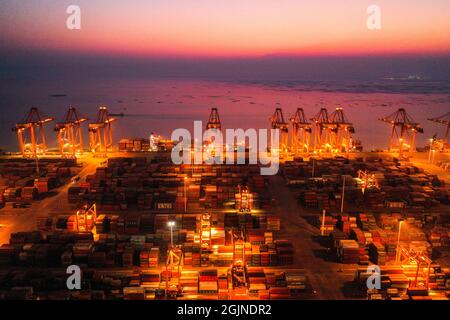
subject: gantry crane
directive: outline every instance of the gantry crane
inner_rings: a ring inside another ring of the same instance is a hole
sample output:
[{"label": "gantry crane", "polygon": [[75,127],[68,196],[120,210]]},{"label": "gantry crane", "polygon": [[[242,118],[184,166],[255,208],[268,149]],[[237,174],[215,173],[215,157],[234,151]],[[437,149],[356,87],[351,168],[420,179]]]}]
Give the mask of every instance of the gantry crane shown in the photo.
[{"label": "gantry crane", "polygon": [[[404,264],[412,264],[410,263],[416,264],[416,270],[415,274],[414,279],[409,285],[410,288],[425,287],[427,290],[429,287],[429,279],[432,262],[433,261],[421,252],[416,251],[412,249],[408,249],[402,246],[401,245],[400,250],[399,264]],[[425,269],[425,283],[419,283],[418,281],[420,269],[421,267]]]},{"label": "gantry crane", "polygon": [[97,216],[96,204],[95,203],[91,205],[86,205],[81,209],[76,212],[76,228],[77,232],[91,232],[92,229],[95,224],[95,223]]},{"label": "gantry crane", "polygon": [[238,208],[238,212],[242,213],[247,212],[251,212],[252,208],[253,197],[249,190],[248,186],[243,186],[239,185],[238,187],[239,191]]},{"label": "gantry crane", "polygon": [[221,131],[221,123],[218,111],[218,109],[214,107],[214,108],[211,109],[211,113],[210,114],[209,119],[206,126],[206,130],[211,129],[215,129]]},{"label": "gantry crane", "polygon": [[233,258],[234,263],[244,263],[245,257],[245,248],[244,235],[242,231],[234,230],[232,232]]},{"label": "gantry crane", "polygon": [[439,146],[439,149],[442,151],[449,148],[449,139],[448,141],[450,130],[450,112],[447,113],[441,116],[434,118],[430,118],[427,120],[446,126],[445,134],[444,134],[443,138],[435,141]]},{"label": "gantry crane", "polygon": [[90,141],[90,150],[97,156],[107,156],[108,149],[112,146],[112,123],[116,119],[109,115],[108,110],[106,106],[100,106],[95,123],[89,123]]},{"label": "gantry crane", "polygon": [[318,152],[327,151],[331,151],[332,147],[332,131],[336,126],[331,123],[329,118],[327,108],[321,108],[319,112],[311,119],[314,123],[315,128],[314,129],[314,151]]},{"label": "gantry crane", "polygon": [[[182,249],[178,246],[171,246],[168,250],[167,258],[166,263],[165,288],[165,293],[168,298],[175,298],[181,295],[182,290],[181,290],[179,282],[180,277],[184,264],[184,255]],[[173,272],[179,275],[177,276],[173,276]],[[170,284],[169,281],[169,276],[170,278]]]},{"label": "gantry crane", "polygon": [[[221,123],[217,108],[212,108],[210,114],[209,119],[206,126],[206,130],[212,129],[210,130],[214,131],[221,131]],[[216,149],[217,145],[212,142],[214,141],[210,140],[206,140],[205,143],[203,147],[203,152],[210,154],[213,159],[216,155]]]},{"label": "gantry crane", "polygon": [[339,107],[330,115],[330,121],[333,126],[331,130],[332,134],[332,148],[338,152],[345,152],[348,156],[351,146],[351,136],[355,131],[352,123],[349,122],[344,113],[343,108]]},{"label": "gantry crane", "polygon": [[60,150],[62,157],[67,158],[75,158],[77,153],[83,151],[82,134],[81,126],[83,122],[87,121],[88,119],[80,114],[74,107],[69,107],[69,108],[62,122],[56,123],[55,130],[58,135],[58,142]]},{"label": "gantry crane", "polygon": [[362,193],[364,193],[366,189],[379,189],[379,185],[377,180],[375,176],[375,174],[371,173],[366,172],[368,171],[358,170],[358,180],[359,178],[362,182],[362,187],[361,185],[362,191]]},{"label": "gantry crane", "polygon": [[201,252],[201,266],[204,267],[208,267],[209,265],[209,256],[211,248],[211,215],[208,213],[204,213],[201,217],[201,230],[200,234]]},{"label": "gantry crane", "polygon": [[44,126],[45,124],[54,120],[54,118],[46,116],[38,110],[38,108],[33,107],[27,114],[24,120],[16,125],[12,130],[17,132],[19,144],[19,147],[23,157],[31,157],[36,158],[40,154],[45,154],[47,150]]},{"label": "gantry crane", "polygon": [[303,108],[297,108],[297,110],[293,117],[290,120],[292,127],[291,146],[291,150],[295,155],[299,153],[309,152],[310,142],[310,136],[312,131],[310,122],[306,119]]},{"label": "gantry crane", "polygon": [[247,287],[246,274],[246,265],[241,262],[234,262],[232,266],[231,272],[232,276],[232,282],[235,293],[240,294],[245,294],[246,292]]},{"label": "gantry crane", "polygon": [[[386,117],[379,119],[380,120],[387,123],[391,125],[391,131],[389,147],[389,151],[399,148],[399,156],[402,157],[405,148],[411,156],[415,150],[415,141],[417,132],[423,133],[423,129],[420,124],[415,122],[412,118],[406,111],[403,107],[397,110],[397,111]],[[409,144],[405,140],[410,136]]]},{"label": "gantry crane", "polygon": [[184,257],[183,252],[181,248],[177,246],[171,246],[168,251],[166,263],[166,270],[169,271],[174,271],[174,270],[180,273],[184,264]]},{"label": "gantry crane", "polygon": [[285,122],[282,110],[281,108],[276,108],[275,112],[270,119],[271,123],[271,128],[273,129],[277,129],[280,131],[279,148],[282,152],[287,152],[288,144],[288,123]]},{"label": "gantry crane", "polygon": [[234,240],[235,236],[233,236],[233,263],[231,269],[232,283],[235,293],[240,294],[245,294],[247,289],[246,274],[245,251],[245,244],[241,232],[241,236]]}]

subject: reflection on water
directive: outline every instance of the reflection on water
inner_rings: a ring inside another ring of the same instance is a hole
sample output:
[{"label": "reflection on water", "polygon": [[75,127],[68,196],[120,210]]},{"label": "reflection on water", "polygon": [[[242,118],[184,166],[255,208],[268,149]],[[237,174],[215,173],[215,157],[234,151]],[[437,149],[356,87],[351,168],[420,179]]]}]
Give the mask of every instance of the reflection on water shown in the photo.
[{"label": "reflection on water", "polygon": [[[168,137],[173,129],[182,127],[192,130],[194,120],[208,121],[209,109],[214,106],[218,108],[224,128],[268,128],[269,118],[276,107],[282,107],[286,119],[293,115],[297,107],[303,107],[308,118],[312,118],[322,105],[331,111],[338,106],[343,107],[348,118],[353,122],[356,132],[355,136],[361,140],[366,149],[387,147],[389,132],[387,125],[376,120],[393,112],[400,107],[404,108],[424,127],[425,133],[418,136],[417,146],[424,145],[426,140],[435,134],[442,135],[445,128],[427,121],[428,117],[438,116],[450,111],[450,86],[446,83],[438,83],[426,81],[391,81],[387,80],[376,83],[343,83],[276,81],[266,82],[226,82],[187,80],[138,80],[111,79],[107,80],[71,81],[40,81],[24,82],[2,80],[0,95],[0,107],[2,111],[0,118],[0,147],[11,150],[17,150],[17,144],[11,128],[16,121],[22,118],[30,107],[37,106],[46,114],[61,119],[69,105],[75,106],[83,113],[93,120],[99,104],[107,104],[112,112],[136,115],[131,117],[120,118],[115,127],[114,137],[116,141],[122,137],[147,137],[152,130]],[[56,146],[56,136],[49,126],[47,130],[50,146]]]}]

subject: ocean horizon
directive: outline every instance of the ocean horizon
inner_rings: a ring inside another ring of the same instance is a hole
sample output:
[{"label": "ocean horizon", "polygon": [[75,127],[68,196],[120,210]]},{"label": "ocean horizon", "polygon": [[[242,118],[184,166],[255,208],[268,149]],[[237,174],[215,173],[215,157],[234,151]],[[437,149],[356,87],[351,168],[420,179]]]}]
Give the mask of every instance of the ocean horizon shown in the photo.
[{"label": "ocean horizon", "polygon": [[[269,119],[276,108],[281,107],[286,120],[292,116],[297,108],[303,108],[309,120],[324,106],[330,113],[337,107],[342,107],[349,120],[354,124],[355,130],[354,138],[361,140],[365,150],[388,148],[389,125],[377,120],[394,112],[399,108],[404,108],[424,129],[424,133],[417,136],[417,147],[424,146],[433,135],[442,136],[444,128],[426,119],[430,117],[436,117],[450,111],[450,80],[422,79],[416,76],[380,79],[376,81],[347,81],[243,80],[165,79],[134,77],[97,78],[93,77],[57,79],[4,76],[0,81],[1,88],[0,144],[5,151],[19,151],[16,136],[11,128],[23,118],[31,107],[38,107],[40,111],[58,121],[62,119],[69,106],[74,106],[91,120],[95,118],[99,105],[107,105],[111,113],[123,113],[133,116],[121,118],[114,124],[114,143],[123,138],[148,137],[152,131],[169,138],[172,131],[177,128],[193,129],[193,121],[200,120],[207,122],[210,107],[218,107],[224,128],[269,128]],[[56,134],[52,131],[55,121],[45,127],[49,148],[56,148]],[[87,146],[87,124],[83,128],[85,146]]]}]

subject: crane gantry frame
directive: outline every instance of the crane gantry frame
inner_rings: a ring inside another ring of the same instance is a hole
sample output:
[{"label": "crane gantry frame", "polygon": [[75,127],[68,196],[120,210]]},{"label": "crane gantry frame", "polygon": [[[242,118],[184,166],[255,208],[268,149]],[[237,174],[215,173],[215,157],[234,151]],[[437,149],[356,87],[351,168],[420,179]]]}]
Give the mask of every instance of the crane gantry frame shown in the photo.
[{"label": "crane gantry frame", "polygon": [[330,121],[327,109],[322,107],[319,112],[311,119],[314,124],[314,151],[316,152],[331,151],[332,147],[332,130],[334,126]]},{"label": "crane gantry frame", "polygon": [[211,236],[212,232],[211,227],[211,214],[209,213],[203,213],[201,217],[200,241],[201,249],[201,266],[204,267],[208,267],[209,265],[209,254],[211,247]]},{"label": "crane gantry frame", "polygon": [[274,129],[278,129],[280,132],[279,149],[284,153],[286,153],[288,149],[288,138],[289,126],[287,122],[285,121],[282,110],[281,108],[276,108],[276,109],[274,113],[270,119],[271,123],[271,128]]},{"label": "crane gantry frame", "polygon": [[96,156],[101,156],[106,157],[108,151],[112,146],[112,124],[116,119],[108,114],[108,110],[106,106],[100,106],[99,109],[96,120],[95,122],[89,124],[90,142],[90,149],[94,154]]},{"label": "crane gantry frame", "polygon": [[418,283],[420,268],[425,266],[426,270],[425,279],[425,283],[424,285],[427,290],[429,287],[429,278],[431,269],[432,261],[431,259],[421,252],[416,251],[412,249],[408,249],[402,246],[401,245],[399,256],[400,264],[405,263],[409,264],[412,262],[416,264],[416,270],[415,274],[414,279],[409,286],[410,288],[419,287],[419,283]]},{"label": "crane gantry frame", "polygon": [[376,188],[374,189],[379,189],[379,184],[377,179],[376,178],[374,173],[370,173],[366,170],[358,170],[357,175],[358,173],[358,179],[363,182],[361,186],[363,195],[366,189],[371,189]]},{"label": "crane gantry frame", "polygon": [[[208,121],[206,125],[206,130],[212,130],[213,132],[222,131],[222,127],[217,107],[216,109],[214,106],[211,110]],[[212,140],[208,139],[205,143],[202,148],[203,149],[202,156],[203,154],[204,156],[205,152],[210,155],[205,158],[212,157],[210,158],[215,158],[216,154],[221,151],[220,150],[221,146],[220,146]],[[192,151],[196,150],[195,149],[195,145],[193,145],[193,147]]]},{"label": "crane gantry frame", "polygon": [[303,108],[297,108],[296,112],[290,120],[292,126],[291,147],[291,151],[296,155],[300,153],[308,153],[310,149],[310,142],[312,129],[311,124],[306,118]]},{"label": "crane gantry frame", "polygon": [[253,198],[253,194],[249,191],[249,187],[247,185],[243,186],[240,183],[238,186],[239,197],[237,205],[238,207],[238,212],[240,213],[244,213],[251,212],[252,210]]},{"label": "crane gantry frame", "polygon": [[83,122],[87,121],[88,119],[80,114],[75,108],[71,106],[68,110],[65,116],[61,122],[57,123],[54,130],[58,133],[58,142],[61,155],[64,158],[75,158],[77,153],[83,151],[82,130],[81,126]]},{"label": "crane gantry frame", "polygon": [[95,203],[91,205],[86,205],[81,209],[79,209],[76,213],[76,228],[77,232],[90,232],[95,223],[97,216],[96,204]]},{"label": "crane gantry frame", "polygon": [[332,148],[338,152],[345,152],[348,157],[351,147],[351,136],[355,131],[352,123],[350,123],[344,113],[343,108],[339,107],[330,115],[330,121],[333,126],[331,130],[331,136]]},{"label": "crane gantry frame", "polygon": [[[414,121],[404,108],[399,108],[397,111],[386,117],[378,119],[391,125],[391,131],[389,147],[389,152],[398,148],[399,152],[399,156],[402,158],[405,146],[410,156],[415,153],[415,141],[417,132],[423,133],[423,129],[420,124]],[[409,134],[411,136],[409,145],[405,140]],[[398,142],[396,141],[398,138]]]},{"label": "crane gantry frame", "polygon": [[[17,124],[12,130],[17,132],[19,144],[20,151],[23,157],[29,157],[36,158],[40,154],[46,154],[47,149],[44,126],[45,124],[54,120],[52,117],[48,117],[43,114],[35,107],[31,108],[22,122]],[[28,143],[28,137],[30,140]]]}]

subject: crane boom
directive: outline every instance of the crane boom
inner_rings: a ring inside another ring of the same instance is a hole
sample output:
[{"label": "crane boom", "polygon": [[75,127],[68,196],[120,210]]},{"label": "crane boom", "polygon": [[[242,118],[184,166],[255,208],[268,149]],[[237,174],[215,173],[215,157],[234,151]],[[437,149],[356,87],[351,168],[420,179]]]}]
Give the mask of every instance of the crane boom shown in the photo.
[{"label": "crane boom", "polygon": [[433,118],[428,118],[428,120],[436,123],[445,125],[446,127],[446,131],[443,139],[446,140],[448,140],[449,135],[450,131],[450,112],[447,113],[439,117]]}]

